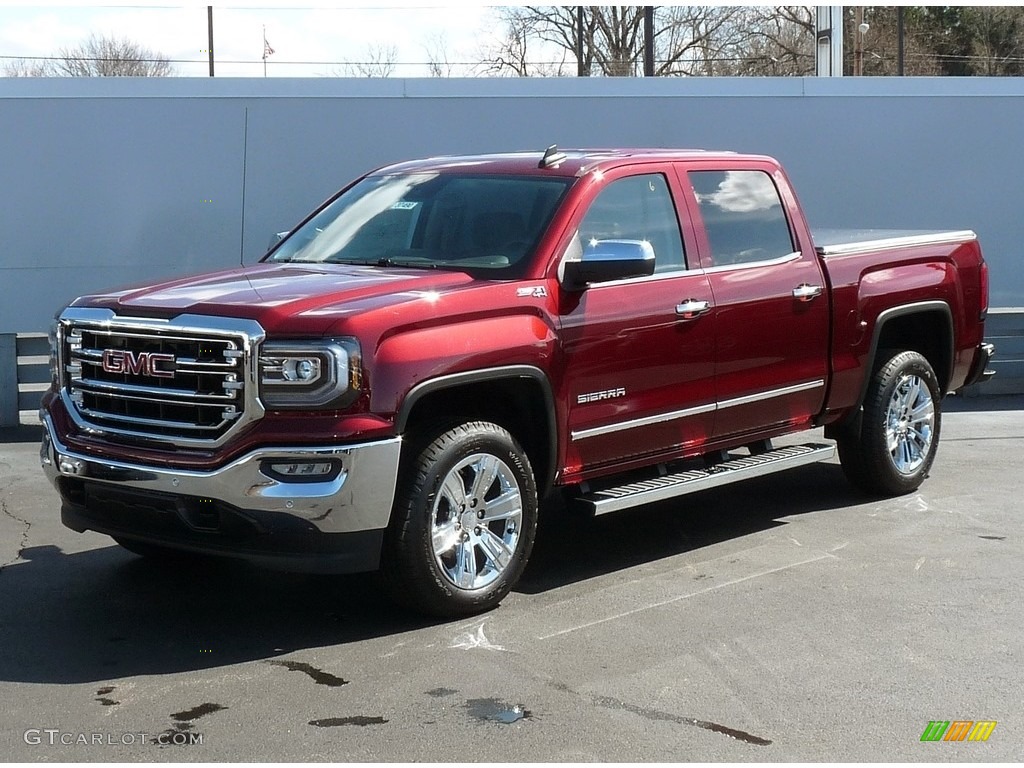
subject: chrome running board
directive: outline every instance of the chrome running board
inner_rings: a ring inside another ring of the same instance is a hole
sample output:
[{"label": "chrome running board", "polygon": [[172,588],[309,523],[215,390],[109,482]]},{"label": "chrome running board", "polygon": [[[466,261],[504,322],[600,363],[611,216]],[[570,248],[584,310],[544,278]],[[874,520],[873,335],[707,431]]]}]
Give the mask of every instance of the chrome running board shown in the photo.
[{"label": "chrome running board", "polygon": [[755,455],[732,458],[703,469],[692,469],[647,480],[642,480],[587,493],[573,500],[585,511],[598,515],[655,502],[711,488],[782,471],[807,464],[828,460],[835,455],[835,445],[813,443],[778,448]]}]

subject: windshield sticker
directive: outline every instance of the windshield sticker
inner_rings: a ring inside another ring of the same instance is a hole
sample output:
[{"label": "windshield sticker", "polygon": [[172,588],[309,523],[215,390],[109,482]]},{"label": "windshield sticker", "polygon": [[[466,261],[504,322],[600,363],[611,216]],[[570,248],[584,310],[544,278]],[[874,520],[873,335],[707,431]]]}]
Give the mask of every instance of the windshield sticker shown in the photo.
[{"label": "windshield sticker", "polygon": [[392,210],[411,210],[415,209],[418,205],[418,203],[413,201],[401,201],[394,203],[391,207]]}]

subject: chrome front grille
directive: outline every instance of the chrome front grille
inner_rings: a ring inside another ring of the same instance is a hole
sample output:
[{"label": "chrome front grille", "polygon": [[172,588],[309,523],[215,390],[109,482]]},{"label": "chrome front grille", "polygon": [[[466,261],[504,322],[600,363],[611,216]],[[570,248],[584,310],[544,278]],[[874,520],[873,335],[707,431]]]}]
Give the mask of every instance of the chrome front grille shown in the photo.
[{"label": "chrome front grille", "polygon": [[61,317],[62,392],[77,423],[90,429],[188,445],[219,445],[239,426],[263,414],[254,390],[254,343],[262,338],[262,332],[254,323],[216,318],[189,317],[217,327],[209,328],[142,319],[122,320],[118,317],[102,323],[86,321],[91,310],[80,310],[71,317]]}]

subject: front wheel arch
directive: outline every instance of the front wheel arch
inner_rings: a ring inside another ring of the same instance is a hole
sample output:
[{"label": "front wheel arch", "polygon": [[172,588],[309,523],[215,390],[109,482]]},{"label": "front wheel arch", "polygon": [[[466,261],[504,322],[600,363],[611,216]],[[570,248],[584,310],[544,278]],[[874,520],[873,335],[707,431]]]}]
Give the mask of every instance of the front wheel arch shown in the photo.
[{"label": "front wheel arch", "polygon": [[412,440],[426,427],[437,423],[446,414],[491,421],[505,428],[518,439],[529,456],[541,494],[545,495],[554,485],[559,456],[558,418],[550,380],[539,367],[523,364],[458,372],[429,379],[418,384],[405,395],[395,416],[396,433]]}]

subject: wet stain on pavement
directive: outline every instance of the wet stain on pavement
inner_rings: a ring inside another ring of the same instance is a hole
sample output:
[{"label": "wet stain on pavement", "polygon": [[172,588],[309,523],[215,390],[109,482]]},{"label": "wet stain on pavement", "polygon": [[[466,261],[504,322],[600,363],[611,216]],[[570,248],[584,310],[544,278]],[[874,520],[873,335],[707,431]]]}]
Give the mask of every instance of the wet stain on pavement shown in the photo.
[{"label": "wet stain on pavement", "polygon": [[301,672],[309,676],[315,683],[332,687],[341,687],[349,682],[336,676],[318,669],[307,663],[290,661],[281,661],[273,660],[264,663],[282,667],[290,671],[296,671]]},{"label": "wet stain on pavement", "polygon": [[771,740],[756,736],[747,732],[708,721],[695,718],[685,717],[648,708],[638,706],[607,697],[594,697],[593,702],[598,706],[626,711],[654,721],[669,722],[680,724],[689,725],[725,735],[737,740],[750,744],[761,746],[766,746],[772,744]]},{"label": "wet stain on pavement", "polygon": [[115,690],[115,686],[104,686],[96,691],[96,697],[95,701],[99,702],[102,706],[114,706],[120,704],[120,702],[108,697]]},{"label": "wet stain on pavement", "polygon": [[379,716],[350,716],[348,717],[336,717],[313,720],[309,721],[309,725],[320,727],[356,726],[363,727],[371,725],[384,724],[389,722],[387,719]]},{"label": "wet stain on pavement", "polygon": [[207,702],[188,710],[172,714],[171,718],[176,721],[181,722],[190,722],[217,711],[227,709],[227,707],[214,703]]},{"label": "wet stain on pavement", "polygon": [[426,691],[425,694],[434,698],[439,698],[453,695],[457,693],[457,690],[444,687],[439,687]]},{"label": "wet stain on pavement", "polygon": [[478,720],[506,724],[510,724],[533,717],[531,711],[518,704],[512,706],[495,698],[467,699],[466,707],[470,714]]},{"label": "wet stain on pavement", "polygon": [[166,746],[191,746],[197,743],[202,744],[202,735],[193,732],[194,726],[192,722],[211,713],[227,709],[225,706],[210,702],[206,702],[190,709],[175,713],[170,715],[173,721],[171,727],[161,733],[156,744],[162,748]]}]

